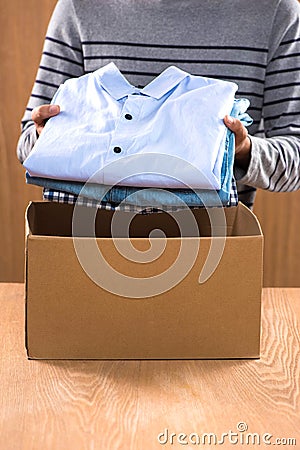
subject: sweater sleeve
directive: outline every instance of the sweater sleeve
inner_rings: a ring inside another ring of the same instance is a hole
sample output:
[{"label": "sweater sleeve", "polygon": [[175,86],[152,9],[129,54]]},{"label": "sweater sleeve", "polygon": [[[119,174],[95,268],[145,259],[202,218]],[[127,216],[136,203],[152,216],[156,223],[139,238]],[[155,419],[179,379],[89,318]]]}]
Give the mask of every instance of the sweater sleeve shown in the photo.
[{"label": "sweater sleeve", "polygon": [[292,191],[300,188],[300,49],[300,6],[296,0],[280,0],[274,17],[269,49],[268,62],[265,79],[263,113],[264,137],[250,136],[252,144],[250,163],[246,173],[237,167],[235,173],[238,181],[242,184],[272,191]]},{"label": "sweater sleeve", "polygon": [[21,135],[18,142],[17,151],[17,155],[20,161],[23,162],[31,150],[37,139],[37,135],[33,121],[31,119],[31,113],[34,108],[40,105],[49,103],[58,88],[66,79],[80,76],[84,74],[83,56],[79,29],[77,25],[77,19],[72,0],[59,0],[54,10],[48,27],[41,58],[35,81],[21,124]]}]

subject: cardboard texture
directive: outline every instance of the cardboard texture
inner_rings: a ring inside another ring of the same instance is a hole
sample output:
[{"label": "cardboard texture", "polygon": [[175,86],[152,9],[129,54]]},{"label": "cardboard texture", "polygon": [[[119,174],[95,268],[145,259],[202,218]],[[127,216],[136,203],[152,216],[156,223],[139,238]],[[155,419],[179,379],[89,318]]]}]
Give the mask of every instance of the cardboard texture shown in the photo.
[{"label": "cardboard texture", "polygon": [[[259,223],[251,211],[241,204],[236,208],[225,208],[227,235],[223,255],[214,273],[203,283],[199,284],[199,275],[206,259],[212,239],[209,219],[205,209],[200,209],[193,213],[200,230],[200,237],[187,230],[184,237],[180,236],[177,224],[168,214],[162,213],[135,216],[130,226],[130,239],[122,236],[122,228],[116,233],[115,242],[122,244],[129,241],[142,252],[149,249],[149,232],[154,229],[163,229],[167,237],[165,250],[159,257],[147,263],[130,262],[117,252],[110,233],[112,211],[98,210],[95,224],[97,244],[104,257],[115,270],[130,277],[143,278],[153,277],[167,270],[175,262],[183,240],[191,251],[200,243],[195,262],[188,274],[177,284],[165,292],[146,298],[131,298],[109,292],[92,281],[85,272],[77,259],[72,238],[72,222],[73,206],[51,202],[33,202],[28,206],[26,214],[27,227],[26,234],[26,345],[28,357],[35,359],[183,359],[206,358],[258,358],[260,353],[260,315],[261,305],[263,237]],[[85,246],[92,238],[83,231],[79,239]],[[83,214],[92,208],[80,207]]]}]

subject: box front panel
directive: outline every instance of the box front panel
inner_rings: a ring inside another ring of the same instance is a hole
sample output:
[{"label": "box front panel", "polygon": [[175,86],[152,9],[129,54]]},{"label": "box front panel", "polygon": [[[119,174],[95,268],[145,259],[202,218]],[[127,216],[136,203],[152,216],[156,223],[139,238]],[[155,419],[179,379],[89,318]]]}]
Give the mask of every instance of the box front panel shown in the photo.
[{"label": "box front panel", "polygon": [[[108,291],[94,283],[83,270],[77,259],[71,238],[28,236],[27,295],[26,314],[28,355],[32,358],[58,359],[89,358],[101,359],[194,358],[239,358],[258,357],[259,353],[262,240],[261,236],[228,238],[222,258],[216,270],[205,283],[199,285],[199,276],[208,252],[211,240],[207,238],[201,238],[200,249],[194,265],[183,280],[166,291],[148,298],[126,298]],[[117,273],[124,274],[130,279],[150,278],[150,283],[156,283],[156,276],[174,266],[181,244],[180,239],[170,238],[165,252],[150,264],[130,262],[116,252],[112,239],[98,239],[99,248],[105,259]],[[149,246],[148,239],[135,241],[137,248],[145,251]],[[191,253],[198,242],[197,238],[187,238]],[[94,269],[99,272],[103,269],[100,264]],[[167,286],[162,283],[161,291]],[[183,265],[191,262],[180,261]]]}]

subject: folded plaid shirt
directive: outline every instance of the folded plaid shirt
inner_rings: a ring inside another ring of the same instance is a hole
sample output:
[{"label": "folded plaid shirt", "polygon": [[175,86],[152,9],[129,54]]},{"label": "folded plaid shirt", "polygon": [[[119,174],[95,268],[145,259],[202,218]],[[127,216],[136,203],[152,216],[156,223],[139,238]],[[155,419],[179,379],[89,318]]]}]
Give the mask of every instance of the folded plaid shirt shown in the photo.
[{"label": "folded plaid shirt", "polygon": [[[45,200],[58,202],[61,203],[73,204],[77,203],[77,205],[91,207],[95,207],[100,209],[124,211],[134,212],[137,214],[147,214],[161,212],[173,212],[182,208],[178,206],[163,206],[162,209],[150,207],[139,207],[132,205],[126,204],[126,202],[122,202],[121,204],[99,201],[81,196],[74,195],[69,193],[52,189],[44,188],[43,193],[43,197]],[[230,200],[226,207],[230,207],[237,206],[238,202],[238,195],[235,181],[233,178],[231,186]],[[198,206],[191,206],[190,209],[198,208]]]}]

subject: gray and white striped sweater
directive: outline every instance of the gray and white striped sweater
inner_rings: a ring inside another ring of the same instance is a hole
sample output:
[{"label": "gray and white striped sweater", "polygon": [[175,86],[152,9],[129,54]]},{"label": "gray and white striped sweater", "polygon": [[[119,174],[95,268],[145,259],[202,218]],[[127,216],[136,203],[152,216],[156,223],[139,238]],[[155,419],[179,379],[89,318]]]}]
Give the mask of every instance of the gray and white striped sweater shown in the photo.
[{"label": "gray and white striped sweater", "polygon": [[300,188],[300,8],[297,0],[109,0],[58,0],[48,28],[42,56],[35,83],[22,122],[22,133],[19,140],[17,153],[22,163],[37,139],[31,116],[32,109],[40,104],[49,103],[60,84],[68,78],[81,76],[113,61],[130,82],[137,86],[144,86],[170,65],[175,65],[192,74],[218,78],[236,82],[239,88],[237,97],[248,97],[251,103],[249,111],[254,120],[249,130],[252,142],[251,159],[247,172],[236,166],[235,173],[238,183],[239,199],[249,206],[253,204],[256,188],[278,191],[292,191]]}]

